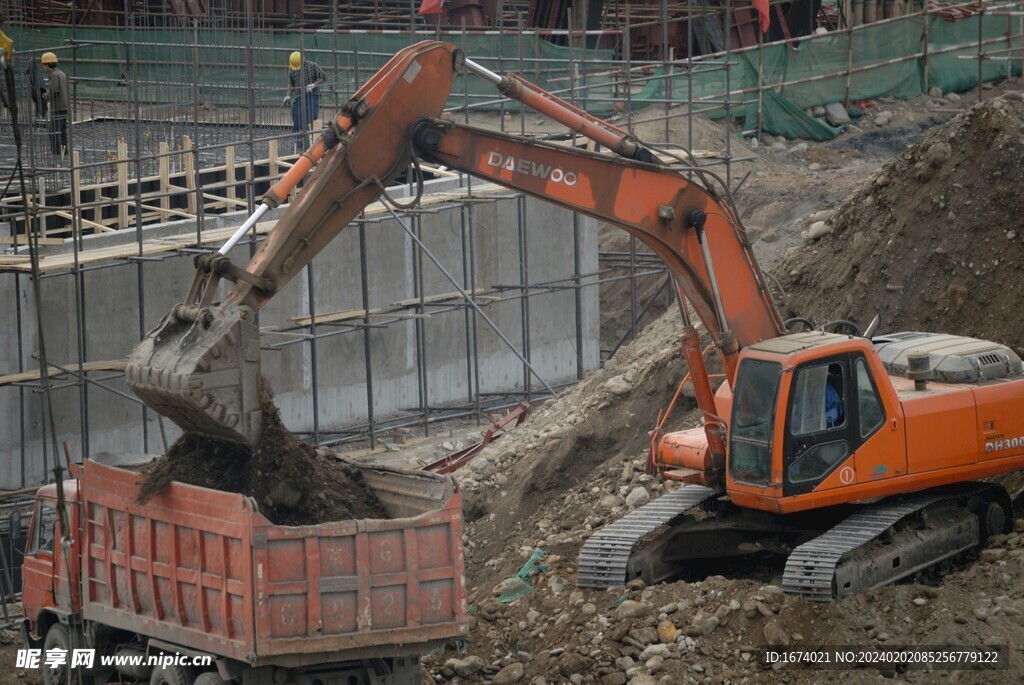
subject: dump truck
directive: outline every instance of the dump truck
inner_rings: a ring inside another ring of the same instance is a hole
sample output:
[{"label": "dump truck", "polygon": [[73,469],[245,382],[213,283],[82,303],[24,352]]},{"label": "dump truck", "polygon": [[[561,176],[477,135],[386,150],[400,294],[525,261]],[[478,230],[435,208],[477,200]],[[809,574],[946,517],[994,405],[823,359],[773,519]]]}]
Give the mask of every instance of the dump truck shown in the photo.
[{"label": "dump truck", "polygon": [[153,685],[222,685],[226,682],[308,685],[412,685],[422,682],[418,656],[468,632],[463,566],[461,495],[450,477],[353,464],[392,518],[375,520],[346,520],[301,527],[276,526],[261,514],[250,497],[175,482],[143,504],[138,500],[143,476],[123,466],[140,464],[145,459],[103,454],[74,467],[73,478],[38,489],[23,567],[23,642],[47,655],[65,649],[61,668],[42,668],[46,683],[71,683],[69,669],[79,650],[95,650],[87,673],[96,684],[119,678],[149,682]]}]

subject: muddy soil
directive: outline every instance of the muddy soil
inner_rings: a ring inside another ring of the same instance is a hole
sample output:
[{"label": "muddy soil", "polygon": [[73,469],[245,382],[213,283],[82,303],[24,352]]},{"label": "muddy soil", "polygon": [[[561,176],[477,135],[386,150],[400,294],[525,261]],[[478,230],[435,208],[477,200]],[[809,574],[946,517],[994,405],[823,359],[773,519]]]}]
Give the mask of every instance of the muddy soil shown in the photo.
[{"label": "muddy soil", "polygon": [[254,448],[186,433],[171,446],[167,454],[146,467],[141,497],[148,499],[176,481],[224,491],[242,493],[255,499],[261,513],[276,525],[312,525],[355,518],[387,518],[387,513],[373,492],[363,483],[361,472],[340,462],[327,451],[318,452],[287,430],[270,395],[266,394],[262,402],[263,428],[259,444]]}]

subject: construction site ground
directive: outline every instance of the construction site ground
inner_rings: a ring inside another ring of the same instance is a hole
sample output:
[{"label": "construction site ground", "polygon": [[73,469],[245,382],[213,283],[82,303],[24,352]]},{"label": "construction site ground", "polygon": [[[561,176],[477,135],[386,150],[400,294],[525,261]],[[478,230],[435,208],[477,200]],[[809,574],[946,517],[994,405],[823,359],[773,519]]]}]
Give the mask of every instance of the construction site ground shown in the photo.
[{"label": "construction site ground", "polygon": [[[987,548],[933,586],[903,585],[873,590],[829,604],[816,604],[782,594],[779,563],[767,559],[712,570],[714,574],[645,588],[638,584],[606,591],[579,590],[575,584],[575,559],[588,534],[672,487],[643,472],[650,429],[686,374],[679,352],[679,313],[664,298],[645,315],[637,338],[581,382],[536,408],[525,424],[493,444],[456,475],[464,492],[466,571],[472,626],[470,638],[424,657],[424,682],[637,685],[749,683],[1024,683],[1024,518],[1017,518],[1014,533],[990,539]],[[865,114],[833,142],[813,143],[764,138],[756,145],[731,138],[732,167],[732,186],[747,176],[735,197],[760,261],[785,308],[817,319],[852,317],[863,327],[873,304],[857,297],[881,297],[885,332],[934,322],[937,330],[1004,339],[1022,353],[1024,322],[1008,323],[992,313],[1020,302],[1024,247],[1018,214],[998,223],[1001,199],[1020,196],[1024,111],[1024,83],[1016,79],[982,91],[986,104],[955,126],[985,125],[996,130],[937,139],[908,153],[906,147],[922,143],[931,130],[976,105],[977,92],[862,103]],[[758,650],[784,645],[879,646],[891,645],[1006,646],[1010,658],[1008,671],[769,669],[758,661]],[[962,243],[998,247],[998,263],[976,264],[965,254],[953,265],[964,284],[933,283],[947,300],[931,295],[923,282],[886,280],[898,265],[914,262],[940,234],[958,231],[957,218],[973,214],[970,234],[959,233]],[[465,424],[432,428],[431,437],[384,436],[385,449],[355,451],[358,458],[414,467],[472,443],[484,426]],[[603,287],[603,309],[602,347],[611,347],[628,325],[629,287],[623,280]],[[16,639],[0,631],[0,684],[41,682],[40,672],[15,668]],[[697,120],[693,132],[694,148],[723,153],[726,133],[721,123]],[[542,568],[527,580],[533,589],[511,603],[498,603],[499,595],[523,584],[509,581],[539,549]],[[700,423],[692,400],[684,396],[667,429],[695,427]],[[628,252],[628,236],[608,226],[602,229],[602,251]],[[984,269],[998,289],[984,303],[968,274]],[[907,215],[907,196],[922,194],[943,213]],[[638,124],[641,139],[665,140],[663,122]],[[671,142],[688,142],[685,117],[670,121]],[[1011,167],[998,174],[979,160],[998,151]],[[651,276],[640,283],[640,301],[648,299],[661,281]],[[852,283],[862,286],[847,302],[835,294]],[[983,187],[987,191],[974,205],[963,201]],[[956,317],[957,301],[978,297]],[[896,225],[906,239],[894,240],[885,232]],[[966,330],[948,330],[950,321],[967,321]],[[944,310],[941,320],[921,313]],[[857,201],[863,206],[859,239]],[[639,112],[640,121],[661,111]]]}]

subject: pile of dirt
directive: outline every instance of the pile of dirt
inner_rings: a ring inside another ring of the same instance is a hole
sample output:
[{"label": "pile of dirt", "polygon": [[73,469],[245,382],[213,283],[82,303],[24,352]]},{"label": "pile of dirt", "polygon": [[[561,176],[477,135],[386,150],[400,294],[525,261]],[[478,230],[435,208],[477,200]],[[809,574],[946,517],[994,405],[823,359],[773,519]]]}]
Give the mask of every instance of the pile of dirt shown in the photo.
[{"label": "pile of dirt", "polygon": [[165,455],[147,466],[141,492],[143,501],[159,493],[174,481],[230,492],[240,493],[254,498],[262,514],[276,525],[310,525],[356,518],[387,518],[387,513],[373,492],[363,483],[361,471],[339,461],[328,452],[318,452],[301,441],[284,426],[277,408],[268,395],[262,402],[263,430],[255,448],[187,433],[174,443]]},{"label": "pile of dirt", "polygon": [[809,237],[817,240],[792,253],[777,270],[790,313],[819,322],[844,318],[866,325],[878,311],[882,319],[881,331],[922,330],[964,335],[1002,342],[1024,355],[1024,328],[1018,315],[1024,304],[1024,288],[1020,288],[1024,269],[1024,186],[1020,181],[1024,167],[1024,94],[1012,92],[974,106],[928,134],[924,140],[881,168],[872,179],[848,197],[828,221],[811,227]]}]

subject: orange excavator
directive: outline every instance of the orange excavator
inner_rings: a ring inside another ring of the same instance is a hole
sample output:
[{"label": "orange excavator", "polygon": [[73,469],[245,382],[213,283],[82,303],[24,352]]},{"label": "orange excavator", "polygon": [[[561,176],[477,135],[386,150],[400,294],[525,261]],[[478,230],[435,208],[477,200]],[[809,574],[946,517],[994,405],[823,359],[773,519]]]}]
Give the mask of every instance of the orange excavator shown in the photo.
[{"label": "orange excavator", "polygon": [[[790,333],[776,308],[724,181],[688,156],[656,148],[513,75],[499,75],[469,60],[449,43],[423,42],[399,52],[355,94],[317,141],[265,197],[259,209],[218,253],[197,258],[197,276],[188,294],[133,351],[127,370],[129,385],[150,406],[190,432],[254,445],[260,435],[259,340],[254,313],[293,277],[369,203],[380,198],[389,203],[388,182],[421,160],[450,167],[618,226],[644,242],[665,262],[677,288],[683,319],[682,351],[703,421],[702,428],[674,433],[654,432],[649,466],[683,485],[594,533],[585,543],[578,562],[580,586],[607,588],[639,576],[653,583],[705,562],[768,553],[788,555],[782,580],[786,591],[819,600],[934,572],[1012,526],[1012,507],[1005,488],[978,479],[1024,468],[1024,379],[1020,357],[1003,345],[959,336],[909,332],[873,337],[878,320],[863,335],[848,324]],[[455,123],[440,118],[456,73],[465,70],[494,84],[498,90],[599,144],[607,152],[592,152]],[[233,265],[226,254],[269,209],[279,206],[305,177],[305,184],[246,268]],[[693,312],[721,357],[725,379],[715,392]],[[233,283],[220,303],[212,299],[222,278]]]}]

